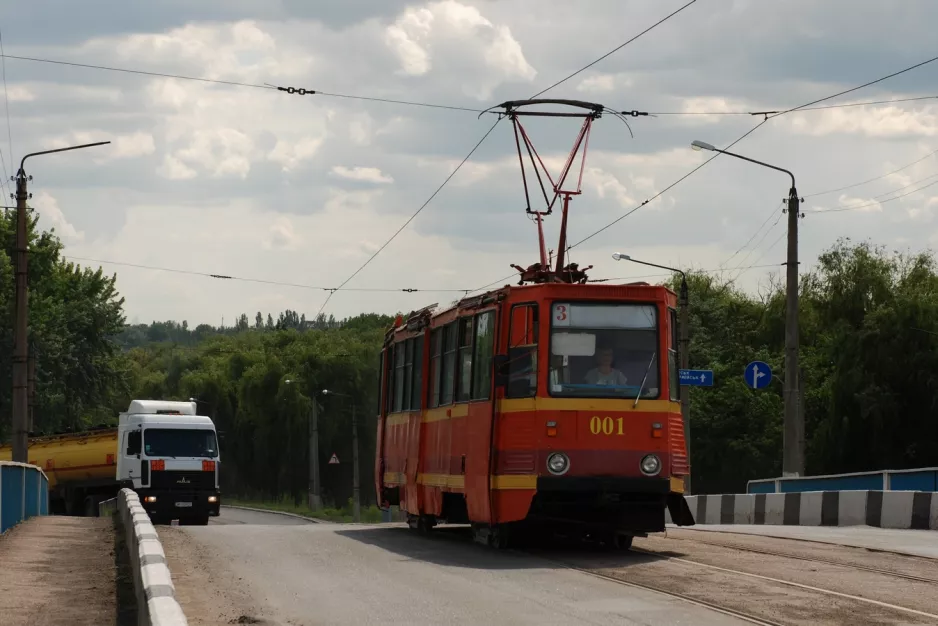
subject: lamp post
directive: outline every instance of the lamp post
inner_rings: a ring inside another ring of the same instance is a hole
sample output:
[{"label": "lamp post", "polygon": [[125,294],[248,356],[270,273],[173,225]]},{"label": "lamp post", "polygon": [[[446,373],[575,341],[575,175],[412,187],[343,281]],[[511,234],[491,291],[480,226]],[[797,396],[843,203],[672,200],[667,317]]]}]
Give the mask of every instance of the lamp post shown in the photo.
[{"label": "lamp post", "polygon": [[[308,490],[308,506],[313,511],[319,511],[322,507],[322,503],[320,487],[318,432],[318,403],[316,397],[312,397],[310,413],[308,420],[309,431],[308,434],[309,465],[308,472],[309,477]],[[289,385],[298,382],[287,378],[284,382]]]},{"label": "lamp post", "polygon": [[787,174],[792,179],[788,199],[788,244],[786,264],[787,268],[785,345],[783,468],[783,476],[798,476],[804,474],[804,416],[800,409],[798,289],[798,220],[800,216],[800,199],[797,192],[795,177],[789,170],[717,148],[710,144],[695,140],[690,146],[696,150],[706,150],[727,155]]},{"label": "lamp post", "polygon": [[[680,315],[680,369],[689,369],[689,305],[688,288],[685,272],[679,269],[635,259],[628,255],[616,252],[612,255],[614,260],[618,261],[622,260],[670,271],[680,274],[682,278],[679,295]],[[680,400],[688,467],[690,467],[691,444],[689,422],[690,416],[689,389],[688,385],[680,385]],[[685,494],[691,494],[691,477],[689,473],[685,480]]]},{"label": "lamp post", "polygon": [[27,200],[30,196],[27,189],[29,178],[25,172],[25,161],[31,157],[75,150],[109,144],[109,141],[105,141],[31,153],[24,156],[15,177],[16,187],[16,240],[14,349],[13,358],[12,424],[13,428],[12,461],[28,463],[29,397],[28,300],[28,256]]},{"label": "lamp post", "polygon": [[322,389],[322,395],[332,395],[346,398],[351,401],[353,447],[353,519],[356,523],[361,521],[360,502],[359,450],[357,421],[356,412],[356,405],[352,396],[326,389]]}]

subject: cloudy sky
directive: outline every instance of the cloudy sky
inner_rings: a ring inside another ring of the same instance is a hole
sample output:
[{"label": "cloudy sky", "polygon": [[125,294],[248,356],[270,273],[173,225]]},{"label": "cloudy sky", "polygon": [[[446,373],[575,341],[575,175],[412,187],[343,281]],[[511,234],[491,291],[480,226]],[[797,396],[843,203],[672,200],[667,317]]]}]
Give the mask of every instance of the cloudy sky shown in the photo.
[{"label": "cloudy sky", "polygon": [[[111,146],[30,160],[33,202],[45,227],[54,227],[71,257],[116,273],[130,321],[188,320],[190,325],[291,308],[313,317],[333,287],[342,283],[422,205],[494,121],[475,113],[103,71],[6,58],[5,69],[12,147],[0,99],[0,144],[6,176],[25,152],[109,139]],[[686,0],[446,0],[420,3],[401,0],[218,0],[130,3],[117,0],[39,0],[0,6],[0,26],[5,54],[248,83],[302,87],[323,92],[483,109],[506,100],[527,98],[594,60],[684,4]],[[787,109],[830,95],[938,55],[934,37],[938,3],[928,0],[700,0],[677,16],[544,96],[595,101],[618,110],[709,113]],[[736,147],[736,151],[792,169],[806,201],[801,240],[802,270],[840,237],[865,239],[897,249],[925,250],[938,242],[938,163],[938,98],[901,103],[797,112],[769,121]],[[444,302],[510,274],[510,262],[528,266],[537,258],[536,230],[526,216],[511,124],[501,121],[471,160],[379,256],[330,300],[324,312],[341,317],[363,311],[395,312]],[[617,249],[651,262],[708,270],[719,269],[752,292],[765,285],[785,255],[782,201],[790,184],[782,174],[723,157],[572,251],[574,262],[593,265],[592,278],[648,277],[648,268],[611,260]],[[660,115],[631,119],[634,140],[623,123],[608,115],[595,123],[582,193],[572,204],[570,238],[575,243],[630,211],[700,164],[709,155],[688,149],[693,138],[724,147],[762,119],[745,115]],[[938,62],[838,99],[827,104],[938,96]],[[579,128],[575,120],[535,118],[527,126],[547,163],[557,166]],[[256,279],[252,282],[141,268],[134,265]],[[548,220],[548,238],[555,249],[559,215]],[[370,291],[410,288],[418,293]]]}]

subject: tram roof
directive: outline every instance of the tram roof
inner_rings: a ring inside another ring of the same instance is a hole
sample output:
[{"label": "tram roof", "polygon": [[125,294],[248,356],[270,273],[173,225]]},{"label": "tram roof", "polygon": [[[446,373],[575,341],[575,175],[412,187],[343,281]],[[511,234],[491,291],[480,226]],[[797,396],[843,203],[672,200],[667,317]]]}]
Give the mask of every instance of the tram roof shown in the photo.
[{"label": "tram roof", "polygon": [[624,302],[657,302],[676,305],[677,294],[665,285],[653,285],[643,282],[620,284],[595,284],[544,283],[521,285],[505,285],[474,296],[468,296],[459,300],[444,308],[436,304],[415,310],[400,318],[388,332],[395,334],[409,330],[416,331],[441,318],[459,317],[459,311],[483,309],[499,301],[510,300],[519,302],[524,301],[555,300],[559,298],[574,300],[620,300]]}]

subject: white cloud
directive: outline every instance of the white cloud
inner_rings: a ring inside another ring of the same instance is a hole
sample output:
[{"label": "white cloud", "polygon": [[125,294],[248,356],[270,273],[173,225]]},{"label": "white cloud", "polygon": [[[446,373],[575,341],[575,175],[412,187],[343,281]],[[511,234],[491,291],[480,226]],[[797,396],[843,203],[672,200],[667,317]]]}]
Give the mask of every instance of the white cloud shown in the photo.
[{"label": "white cloud", "polygon": [[625,88],[632,85],[632,81],[626,77],[622,77],[610,74],[596,74],[583,79],[577,86],[577,91],[591,93],[608,93],[613,91],[618,88]]},{"label": "white cloud", "polygon": [[53,149],[110,140],[110,145],[99,146],[89,149],[94,151],[88,154],[97,162],[128,158],[133,158],[153,154],[156,150],[153,136],[149,132],[139,131],[127,134],[113,134],[101,129],[93,131],[76,131],[63,136],[51,137],[46,140],[47,145]]},{"label": "white cloud", "polygon": [[458,83],[463,92],[480,100],[489,98],[493,89],[504,81],[532,81],[538,72],[527,62],[520,45],[506,24],[494,24],[475,7],[452,0],[445,0],[407,9],[385,30],[385,43],[396,56],[400,65],[400,72],[406,76],[425,76],[435,69],[435,77]]},{"label": "white cloud", "polygon": [[36,95],[24,85],[12,85],[7,88],[6,95],[9,102],[30,102],[36,99]]},{"label": "white cloud", "polygon": [[380,184],[392,183],[394,179],[390,176],[383,173],[380,169],[372,167],[362,167],[356,166],[351,168],[344,166],[334,166],[330,172],[335,176],[350,180]]},{"label": "white cloud", "polygon": [[62,238],[65,243],[75,243],[83,241],[85,237],[85,233],[77,230],[74,225],[68,221],[60,208],[56,199],[46,191],[40,191],[31,202],[39,215],[40,225],[45,228],[54,228],[57,235]]},{"label": "white cloud", "polygon": [[320,137],[307,137],[294,142],[280,138],[273,149],[268,153],[267,158],[271,161],[278,163],[282,165],[282,169],[286,172],[296,168],[302,162],[310,159],[315,156],[323,143],[324,139]]},{"label": "white cloud", "polygon": [[172,155],[166,155],[162,164],[158,170],[159,175],[171,180],[187,180],[197,177],[197,172]]}]

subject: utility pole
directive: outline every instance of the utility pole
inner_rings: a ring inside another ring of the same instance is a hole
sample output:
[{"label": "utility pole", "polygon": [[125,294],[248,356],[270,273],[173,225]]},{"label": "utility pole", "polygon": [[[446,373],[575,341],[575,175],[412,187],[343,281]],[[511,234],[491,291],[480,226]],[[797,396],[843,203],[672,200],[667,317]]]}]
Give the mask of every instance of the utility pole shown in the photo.
[{"label": "utility pole", "polygon": [[13,411],[13,440],[12,460],[16,462],[28,463],[28,330],[27,319],[28,303],[27,275],[28,269],[27,248],[28,242],[27,219],[27,177],[22,166],[16,174],[16,227],[15,250],[16,254],[15,267],[15,289],[13,369],[12,373],[13,383],[12,407]]},{"label": "utility pole", "polygon": [[313,395],[309,424],[309,501],[308,506],[313,511],[318,511],[322,509],[322,504],[320,486],[318,434],[318,405],[317,398]]},{"label": "utility pole", "polygon": [[361,521],[360,500],[359,452],[358,433],[356,406],[353,399],[352,405],[353,455],[353,518],[356,523]]},{"label": "utility pole", "polygon": [[25,161],[30,157],[110,144],[105,141],[31,153],[24,156],[16,176],[16,199],[17,203],[16,226],[15,307],[13,369],[12,421],[13,425],[12,461],[28,463],[29,395],[28,356],[28,224],[26,203],[29,196],[26,183],[32,178],[25,174]]},{"label": "utility pole", "polygon": [[[688,287],[685,278],[682,282],[679,296],[680,314],[680,368],[685,370],[689,369],[689,302]],[[691,457],[690,416],[689,385],[680,385],[680,397],[687,463],[690,469]],[[692,477],[690,471],[685,478],[685,495],[691,495],[691,481]]]},{"label": "utility pole", "polygon": [[785,340],[784,417],[783,454],[783,476],[799,476],[804,474],[804,431],[803,416],[800,411],[799,323],[798,307],[799,301],[798,221],[800,217],[800,201],[793,178],[788,200],[788,227],[786,309]]}]

